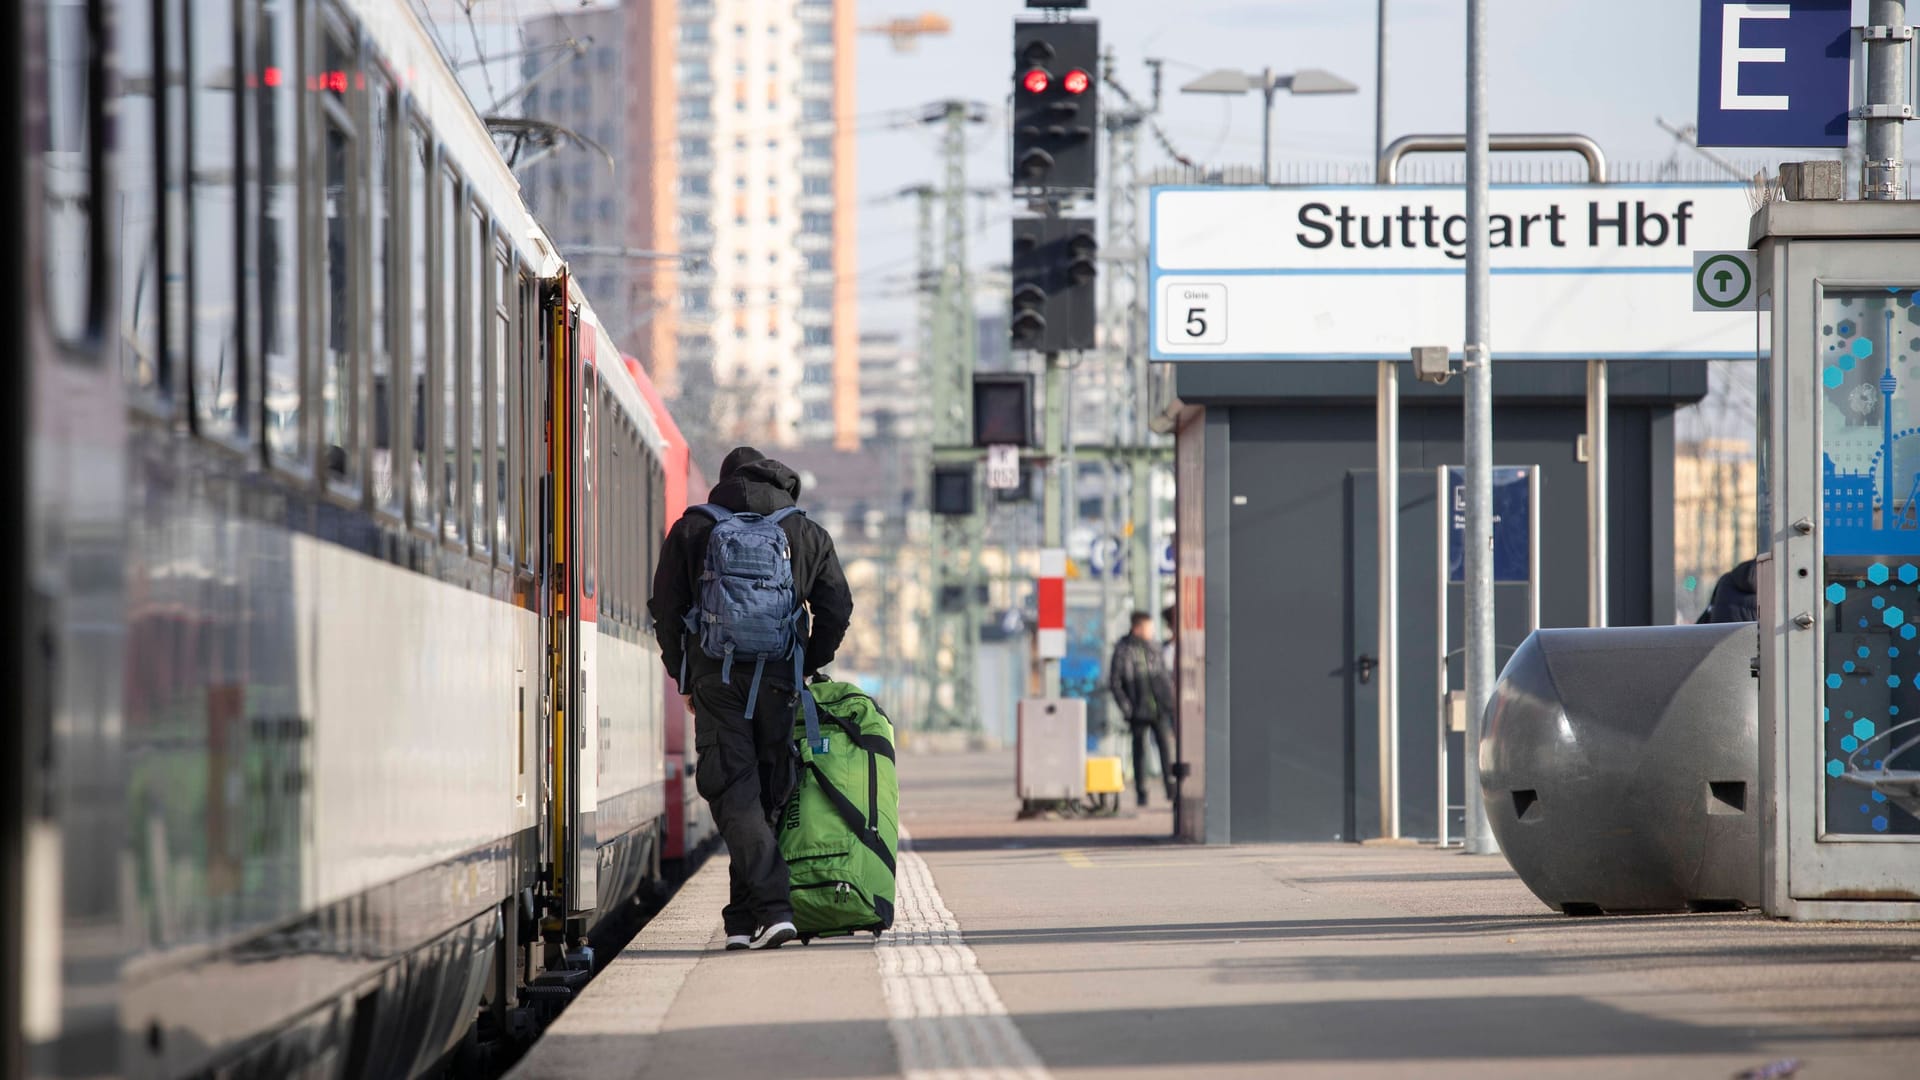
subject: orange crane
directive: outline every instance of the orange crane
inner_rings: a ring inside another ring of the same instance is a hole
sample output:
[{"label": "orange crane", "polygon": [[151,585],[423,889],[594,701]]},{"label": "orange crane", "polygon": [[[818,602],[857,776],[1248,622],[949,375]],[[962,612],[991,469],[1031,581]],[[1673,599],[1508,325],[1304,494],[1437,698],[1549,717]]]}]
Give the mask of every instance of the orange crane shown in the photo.
[{"label": "orange crane", "polygon": [[861,27],[861,33],[882,34],[890,38],[896,52],[912,51],[920,37],[926,35],[944,35],[951,30],[950,20],[944,16],[933,12],[925,12],[916,16],[904,16]]}]

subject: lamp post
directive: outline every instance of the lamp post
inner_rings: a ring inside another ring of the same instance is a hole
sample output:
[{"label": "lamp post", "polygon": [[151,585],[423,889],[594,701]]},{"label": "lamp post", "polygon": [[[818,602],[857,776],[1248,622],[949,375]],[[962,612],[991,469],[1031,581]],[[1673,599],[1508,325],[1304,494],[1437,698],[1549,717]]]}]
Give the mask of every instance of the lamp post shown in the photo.
[{"label": "lamp post", "polygon": [[1252,90],[1260,92],[1263,98],[1262,147],[1262,183],[1271,183],[1271,114],[1275,94],[1283,89],[1292,94],[1346,94],[1358,92],[1358,85],[1322,69],[1305,69],[1289,74],[1275,74],[1270,67],[1259,72],[1247,72],[1231,69],[1221,69],[1210,72],[1181,87],[1183,93],[1242,94]]}]

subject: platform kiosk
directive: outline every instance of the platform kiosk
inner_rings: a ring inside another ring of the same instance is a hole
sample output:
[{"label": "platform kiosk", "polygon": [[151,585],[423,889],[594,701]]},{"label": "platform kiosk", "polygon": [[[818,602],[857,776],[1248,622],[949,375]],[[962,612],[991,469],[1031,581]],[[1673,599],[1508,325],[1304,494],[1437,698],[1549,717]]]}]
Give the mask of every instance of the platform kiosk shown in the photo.
[{"label": "platform kiosk", "polygon": [[1756,248],[1760,319],[1771,326],[1772,349],[1761,351],[1758,376],[1760,453],[1760,770],[1765,908],[1771,915],[1797,919],[1920,920],[1920,223],[1920,202],[1771,202],[1754,214],[1749,241]]}]

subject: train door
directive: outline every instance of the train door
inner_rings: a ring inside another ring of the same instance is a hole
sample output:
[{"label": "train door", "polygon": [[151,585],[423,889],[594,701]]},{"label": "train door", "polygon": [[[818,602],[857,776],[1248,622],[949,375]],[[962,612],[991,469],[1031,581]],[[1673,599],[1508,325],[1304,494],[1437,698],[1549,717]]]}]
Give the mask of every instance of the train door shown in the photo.
[{"label": "train door", "polygon": [[592,730],[591,671],[595,589],[593,537],[595,496],[593,452],[596,392],[589,334],[583,333],[578,310],[568,297],[568,277],[564,273],[541,284],[542,319],[547,335],[548,430],[546,552],[548,698],[551,705],[547,744],[548,811],[545,833],[549,891],[553,901],[547,930],[549,945],[580,940],[597,897],[593,769],[597,739]]},{"label": "train door", "polygon": [[573,779],[577,766],[578,742],[571,732],[576,723],[578,634],[572,578],[576,558],[572,489],[572,448],[577,440],[575,400],[578,316],[567,296],[567,276],[563,274],[541,283],[542,322],[546,329],[545,371],[547,383],[545,488],[547,511],[544,521],[545,588],[548,730],[544,739],[547,806],[543,836],[548,890],[554,904],[542,926],[550,944],[564,944],[568,897],[575,889],[575,847],[572,833]]}]

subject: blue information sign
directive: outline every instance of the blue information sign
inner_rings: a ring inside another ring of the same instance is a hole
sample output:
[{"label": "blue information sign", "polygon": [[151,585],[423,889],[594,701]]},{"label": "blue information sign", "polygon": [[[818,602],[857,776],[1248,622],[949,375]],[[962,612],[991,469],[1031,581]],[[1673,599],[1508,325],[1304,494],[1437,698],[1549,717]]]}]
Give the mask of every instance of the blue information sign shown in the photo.
[{"label": "blue information sign", "polygon": [[1702,0],[1697,134],[1699,145],[1725,147],[1845,147],[1850,85],[1851,0],[1790,0],[1786,2],[1753,2],[1749,0]]},{"label": "blue information sign", "polygon": [[[1494,580],[1498,583],[1527,583],[1531,578],[1531,467],[1506,466],[1493,468]],[[1447,484],[1450,514],[1448,562],[1450,582],[1464,583],[1464,540],[1466,505],[1464,471],[1458,467],[1449,467]]]}]

